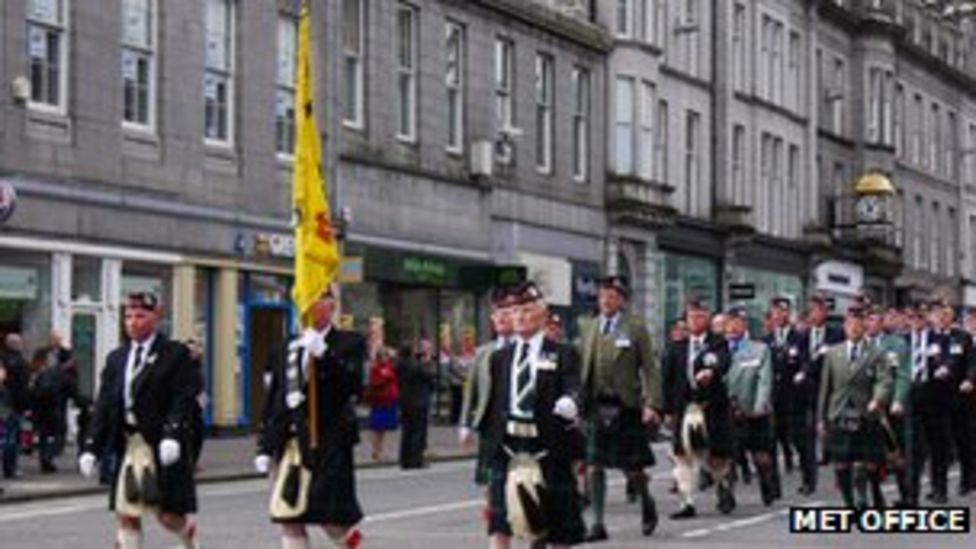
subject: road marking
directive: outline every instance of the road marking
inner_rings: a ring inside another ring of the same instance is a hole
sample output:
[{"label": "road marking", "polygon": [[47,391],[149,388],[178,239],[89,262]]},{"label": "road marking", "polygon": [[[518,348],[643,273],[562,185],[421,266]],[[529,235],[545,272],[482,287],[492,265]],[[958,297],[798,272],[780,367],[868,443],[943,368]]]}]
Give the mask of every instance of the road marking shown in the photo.
[{"label": "road marking", "polygon": [[388,521],[447,512],[451,512],[484,506],[485,502],[485,498],[479,498],[455,502],[429,506],[421,507],[398,511],[370,515],[365,518],[364,522],[368,523]]},{"label": "road marking", "polygon": [[[714,533],[722,532],[754,526],[789,514],[789,509],[780,509],[749,517],[722,523],[710,528],[706,528],[698,529],[686,532],[681,535],[684,538],[692,539],[705,537]],[[826,504],[826,501],[814,501],[803,504],[803,507],[818,507]]]},{"label": "road marking", "polygon": [[105,506],[91,503],[78,505],[50,508],[41,508],[11,513],[0,515],[0,523],[7,522],[13,522],[21,520],[32,519],[39,517],[65,515],[89,511],[103,507]]}]

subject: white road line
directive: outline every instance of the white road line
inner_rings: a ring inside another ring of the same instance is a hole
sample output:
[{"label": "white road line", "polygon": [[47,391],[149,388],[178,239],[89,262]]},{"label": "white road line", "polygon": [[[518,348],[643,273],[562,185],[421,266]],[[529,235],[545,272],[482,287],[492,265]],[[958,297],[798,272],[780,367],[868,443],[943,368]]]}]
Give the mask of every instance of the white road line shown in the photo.
[{"label": "white road line", "polygon": [[78,505],[62,507],[33,509],[19,512],[0,515],[0,523],[31,519],[41,517],[65,515],[89,511],[105,507],[105,505],[91,504]]},{"label": "white road line", "polygon": [[[710,528],[705,528],[693,530],[684,533],[680,536],[688,539],[705,537],[714,533],[722,532],[739,529],[764,523],[781,516],[787,516],[789,513],[789,509],[779,509],[777,510],[768,512],[754,516],[722,523]],[[801,507],[815,507],[825,505],[826,501],[815,501],[811,502],[805,502]]]},{"label": "white road line", "polygon": [[478,498],[455,502],[409,509],[405,510],[382,513],[367,516],[363,522],[370,523],[388,521],[427,515],[451,512],[483,506],[486,501],[482,498]]}]

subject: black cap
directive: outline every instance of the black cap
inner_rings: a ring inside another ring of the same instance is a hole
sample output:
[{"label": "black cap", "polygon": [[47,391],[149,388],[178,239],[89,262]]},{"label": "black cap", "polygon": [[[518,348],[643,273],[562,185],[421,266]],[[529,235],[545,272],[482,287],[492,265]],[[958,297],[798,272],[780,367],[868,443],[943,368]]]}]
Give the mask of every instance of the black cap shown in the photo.
[{"label": "black cap", "polygon": [[775,308],[787,310],[791,310],[791,300],[784,296],[775,296],[770,301],[770,307]]},{"label": "black cap", "polygon": [[949,309],[953,307],[946,299],[941,297],[937,297],[930,300],[928,305],[930,310],[945,309]]},{"label": "black cap", "polygon": [[819,292],[814,292],[809,298],[809,303],[815,305],[826,307],[829,307],[829,299],[825,293]]},{"label": "black cap", "polygon": [[732,318],[744,320],[748,320],[749,315],[747,309],[741,306],[733,306],[726,311],[725,315],[730,318]]},{"label": "black cap", "polygon": [[845,316],[849,318],[860,319],[864,319],[867,313],[868,309],[867,307],[860,305],[855,303],[850,306],[847,311]]},{"label": "black cap", "polygon": [[542,300],[544,296],[537,284],[531,281],[520,283],[513,291],[514,299],[514,304],[518,304],[518,305],[530,303]]},{"label": "black cap", "polygon": [[606,276],[600,280],[600,289],[611,289],[617,291],[623,298],[629,298],[630,292],[628,281],[626,277],[620,275]]},{"label": "black cap", "polygon": [[865,309],[865,314],[868,316],[884,316],[887,312],[885,308],[881,306],[876,304],[871,304],[873,305],[868,305]]},{"label": "black cap", "polygon": [[155,293],[146,291],[129,293],[126,299],[126,307],[128,308],[141,309],[149,311],[157,311],[160,306],[159,300]]},{"label": "black cap", "polygon": [[687,298],[685,302],[685,306],[686,310],[705,311],[711,311],[707,301],[703,298],[699,296],[692,296]]},{"label": "black cap", "polygon": [[494,289],[491,297],[492,305],[497,308],[501,308],[508,307],[514,304],[516,297],[514,293],[515,287],[511,286],[499,286]]}]

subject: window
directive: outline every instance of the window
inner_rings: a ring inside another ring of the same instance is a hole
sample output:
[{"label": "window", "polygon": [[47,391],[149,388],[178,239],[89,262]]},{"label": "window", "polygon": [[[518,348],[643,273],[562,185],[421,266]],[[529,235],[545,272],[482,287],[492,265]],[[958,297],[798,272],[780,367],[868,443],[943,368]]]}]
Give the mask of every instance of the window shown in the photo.
[{"label": "window", "polygon": [[669,0],[642,0],[643,12],[643,38],[647,43],[659,46],[665,33],[662,29],[663,6],[661,6]]},{"label": "window", "polygon": [[630,38],[633,32],[634,12],[634,4],[632,0],[617,0],[617,24],[616,29],[618,37],[625,38]]},{"label": "window", "polygon": [[883,77],[883,72],[880,68],[874,67],[869,70],[869,79],[868,100],[866,138],[870,143],[877,143],[881,141],[881,108]]},{"label": "window", "polygon": [[959,254],[959,249],[957,243],[957,235],[959,231],[957,224],[956,208],[949,207],[947,210],[947,221],[945,233],[946,235],[946,248],[947,252],[946,259],[946,266],[945,270],[948,277],[955,277],[957,274],[957,262]]},{"label": "window", "polygon": [[733,126],[732,139],[732,175],[731,180],[732,186],[731,193],[734,205],[747,205],[744,169],[745,157],[745,127],[741,125],[737,124]]},{"label": "window", "polygon": [[669,106],[666,100],[658,100],[656,122],[656,137],[654,167],[656,174],[655,180],[661,183],[665,183],[669,182],[668,157],[669,123]]},{"label": "window", "polygon": [[770,233],[777,234],[782,234],[782,223],[784,219],[786,211],[781,202],[786,196],[783,180],[783,138],[776,137],[773,141],[770,187],[770,191],[766,196],[768,203],[766,211],[769,218],[767,225],[767,229]]},{"label": "window", "polygon": [[911,159],[914,164],[919,165],[923,165],[922,146],[922,137],[924,133],[925,125],[925,113],[923,97],[919,94],[915,94],[914,99],[912,136]]},{"label": "window", "polygon": [[800,35],[794,31],[790,31],[789,38],[787,64],[787,68],[785,80],[785,85],[787,89],[785,96],[788,99],[790,108],[797,112],[801,111],[801,96],[802,98],[801,72],[799,68],[800,63],[801,49]]},{"label": "window", "polygon": [[585,181],[588,176],[589,153],[590,103],[590,73],[586,68],[575,67],[572,74],[575,94],[573,120],[573,171],[574,179],[581,182]]},{"label": "window", "polygon": [[956,113],[952,112],[947,112],[947,128],[945,146],[945,156],[944,160],[945,164],[945,174],[948,179],[953,180],[957,179],[956,166],[957,142],[957,134],[958,130]]},{"label": "window", "polygon": [[923,200],[921,196],[916,195],[913,211],[912,236],[912,250],[913,264],[916,269],[920,270],[924,268],[924,259],[923,250],[925,214]]},{"label": "window", "polygon": [[702,202],[700,183],[700,115],[696,112],[688,110],[686,117],[686,145],[685,150],[686,205],[688,214],[697,213]]},{"label": "window", "polygon": [[30,0],[28,4],[27,27],[28,70],[30,83],[30,106],[51,109],[61,113],[66,111],[67,33],[68,11],[64,0]]},{"label": "window", "polygon": [[756,194],[754,202],[754,210],[756,217],[757,228],[765,232],[769,230],[770,213],[768,209],[768,198],[773,192],[772,188],[773,166],[773,138],[770,134],[763,132],[761,136],[760,151],[760,180],[758,185],[755,190]]},{"label": "window", "polygon": [[364,48],[366,27],[365,22],[365,0],[343,0],[342,7],[343,24],[342,28],[343,74],[344,85],[343,120],[346,126],[360,129],[364,127],[365,96],[364,87]]},{"label": "window", "polygon": [[553,137],[553,94],[554,64],[552,55],[541,53],[536,56],[536,163],[538,170],[542,173],[552,173]]},{"label": "window", "polygon": [[782,104],[783,88],[783,23],[775,20],[769,16],[763,15],[762,22],[760,52],[760,61],[763,77],[762,98],[777,104]]},{"label": "window", "polygon": [[653,179],[654,139],[653,116],[655,105],[655,88],[652,83],[644,81],[642,85],[640,108],[639,152],[640,176],[644,179],[649,180]]},{"label": "window", "polygon": [[931,122],[929,126],[930,133],[928,137],[930,145],[928,162],[928,166],[932,172],[940,172],[940,165],[939,158],[942,142],[942,129],[940,108],[938,104],[933,103],[931,106]]},{"label": "window", "polygon": [[452,22],[448,22],[445,29],[446,69],[445,80],[447,89],[448,123],[448,151],[458,153],[463,152],[465,115],[464,111],[465,63],[465,31],[462,25]]},{"label": "window", "polygon": [[204,84],[205,124],[205,139],[226,143],[231,141],[233,113],[233,78],[235,58],[234,33],[234,11],[235,5],[232,0],[207,0],[206,27],[206,52]]},{"label": "window", "polygon": [[888,146],[895,146],[893,134],[893,89],[894,75],[892,71],[885,71],[881,93],[881,138],[883,143]]},{"label": "window", "polygon": [[800,166],[800,147],[792,143],[789,147],[786,184],[788,188],[786,195],[786,200],[782,212],[794,212],[783,217],[791,225],[784,227],[784,231],[788,233],[788,236],[793,236],[799,234],[799,189],[803,188]]},{"label": "window", "polygon": [[967,171],[969,184],[976,185],[976,124],[970,124],[968,131],[968,143],[964,155],[965,160],[968,167]]},{"label": "window", "polygon": [[905,103],[905,95],[903,86],[899,83],[895,87],[893,122],[893,143],[896,149],[897,155],[903,158],[906,156],[905,127],[906,118]]},{"label": "window", "polygon": [[828,91],[828,102],[830,107],[832,130],[836,135],[844,135],[845,102],[846,92],[845,64],[844,60],[838,57],[834,59],[833,84],[833,89]]},{"label": "window", "polygon": [[739,3],[735,3],[733,17],[732,46],[732,61],[733,81],[734,89],[740,91],[746,91],[746,84],[747,80],[746,69],[746,7]]},{"label": "window", "polygon": [[129,124],[152,129],[154,123],[153,107],[155,100],[155,31],[154,0],[122,0],[122,70],[123,92],[123,121]]},{"label": "window", "polygon": [[970,278],[976,278],[976,253],[973,252],[976,250],[976,215],[971,215],[969,218],[969,231],[970,243],[967,249],[969,250],[970,272]]},{"label": "window", "polygon": [[298,21],[294,17],[282,14],[278,17],[277,30],[276,104],[275,114],[276,152],[282,155],[290,155],[294,152],[295,136],[295,87]]},{"label": "window", "polygon": [[616,83],[616,110],[615,123],[616,173],[621,174],[631,174],[634,170],[633,154],[634,132],[633,116],[634,110],[634,79],[626,77],[618,77]]},{"label": "window", "polygon": [[940,204],[937,202],[932,202],[932,218],[930,222],[932,226],[931,237],[932,246],[930,248],[931,255],[930,258],[929,271],[933,273],[940,274],[943,267],[942,263],[943,245],[941,225],[942,225]]},{"label": "window", "polygon": [[694,76],[699,75],[699,34],[700,30],[699,23],[699,11],[698,4],[700,0],[683,0],[684,8],[680,16],[679,24],[675,29],[679,52],[683,61],[683,66],[688,73]]},{"label": "window", "polygon": [[[497,131],[501,132],[506,131],[514,126],[514,119],[513,90],[515,85],[513,76],[514,46],[510,39],[498,38],[495,45],[495,107]],[[506,162],[511,161],[511,144],[503,149],[500,149],[499,160]]]},{"label": "window", "polygon": [[406,4],[399,4],[396,11],[396,68],[398,103],[398,130],[397,135],[399,139],[410,142],[416,141],[417,126],[416,121],[417,93],[417,61],[418,57],[416,32],[417,26],[416,9]]}]

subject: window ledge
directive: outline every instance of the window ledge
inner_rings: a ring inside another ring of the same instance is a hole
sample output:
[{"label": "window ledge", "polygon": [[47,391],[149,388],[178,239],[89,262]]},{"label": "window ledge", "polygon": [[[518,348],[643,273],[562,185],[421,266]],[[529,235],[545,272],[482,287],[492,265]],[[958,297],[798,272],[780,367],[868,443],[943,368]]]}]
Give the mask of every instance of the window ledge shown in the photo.
[{"label": "window ledge", "polygon": [[70,143],[72,134],[72,120],[66,114],[50,109],[32,106],[27,109],[27,135],[32,138],[57,143]]},{"label": "window ledge", "polygon": [[204,142],[204,169],[207,171],[231,175],[236,175],[238,171],[238,156],[236,151],[231,144],[224,142],[208,141]]},{"label": "window ledge", "polygon": [[161,160],[161,145],[159,136],[148,129],[136,126],[123,125],[122,137],[123,153],[124,155],[145,160],[156,161]]}]

